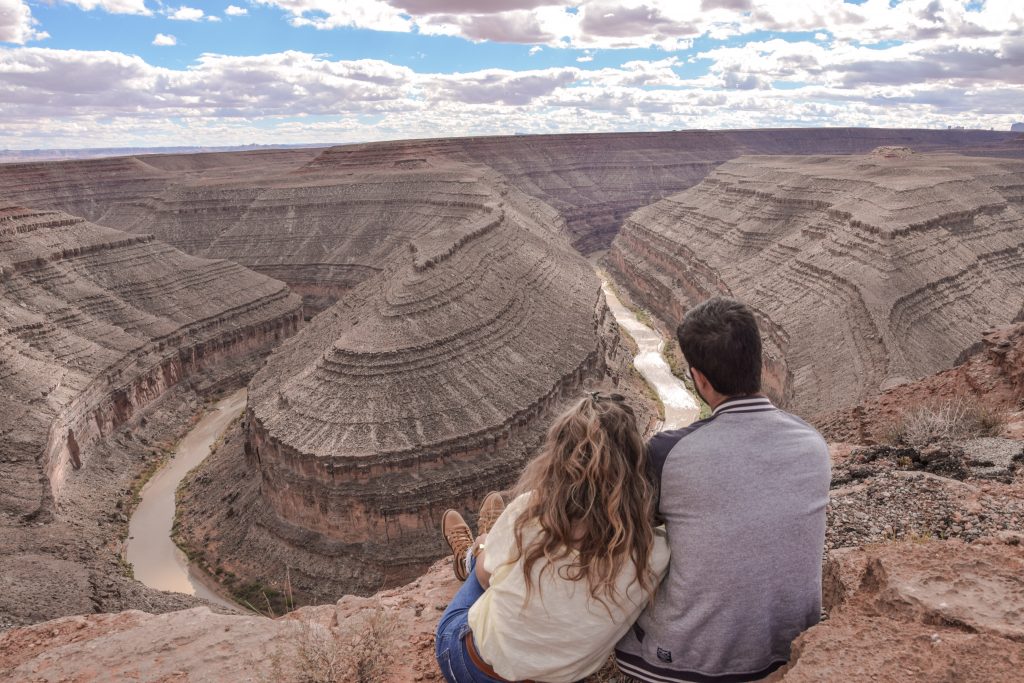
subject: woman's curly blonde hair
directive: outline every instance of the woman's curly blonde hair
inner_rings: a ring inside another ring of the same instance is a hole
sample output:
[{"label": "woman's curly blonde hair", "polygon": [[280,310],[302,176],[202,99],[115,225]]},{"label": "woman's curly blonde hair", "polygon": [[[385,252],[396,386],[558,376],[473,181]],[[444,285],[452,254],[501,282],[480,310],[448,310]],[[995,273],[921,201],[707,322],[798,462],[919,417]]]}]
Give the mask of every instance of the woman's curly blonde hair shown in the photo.
[{"label": "woman's curly blonde hair", "polygon": [[[617,600],[616,581],[621,572],[635,567],[638,585],[651,596],[655,587],[649,564],[653,543],[654,491],[647,475],[646,453],[632,408],[619,396],[593,393],[555,420],[549,429],[541,452],[527,465],[516,487],[516,494],[532,492],[526,508],[515,523],[516,559],[522,557],[528,595],[534,583],[533,568],[541,559],[547,560],[540,571],[552,570],[556,564],[569,559],[559,570],[561,578],[573,581],[586,580],[591,596],[607,606],[606,599]],[[525,527],[539,524],[539,533],[524,547]]]}]

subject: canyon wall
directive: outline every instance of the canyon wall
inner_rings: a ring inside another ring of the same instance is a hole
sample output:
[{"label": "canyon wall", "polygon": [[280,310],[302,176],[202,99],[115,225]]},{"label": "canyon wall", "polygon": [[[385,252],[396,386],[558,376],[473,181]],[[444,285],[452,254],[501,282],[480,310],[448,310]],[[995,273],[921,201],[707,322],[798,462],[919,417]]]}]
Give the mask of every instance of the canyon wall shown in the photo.
[{"label": "canyon wall", "polygon": [[936,409],[942,406],[959,405],[963,411],[980,411],[981,416],[992,414],[992,427],[997,427],[1002,419],[1006,420],[1009,433],[1018,437],[1024,436],[1024,424],[1014,424],[1015,420],[1024,423],[1024,322],[994,328],[986,332],[979,343],[972,346],[961,363],[934,375],[893,387],[854,406],[818,418],[815,424],[830,441],[866,444],[876,444],[891,441],[901,422],[922,408]]},{"label": "canyon wall", "polygon": [[[1016,133],[978,131],[858,129],[775,129],[493,137],[400,141],[330,148],[130,157],[59,162],[0,165],[0,194],[32,207],[60,209],[121,230],[147,234],[198,256],[229,259],[281,280],[305,296],[311,310],[320,311],[376,271],[383,256],[409,236],[405,219],[383,213],[374,203],[391,201],[397,214],[430,206],[414,196],[381,194],[395,189],[372,175],[447,159],[470,165],[484,165],[503,175],[512,185],[559,211],[574,247],[585,253],[607,249],[625,218],[636,209],[693,186],[724,161],[745,154],[863,154],[880,145],[909,145],[920,151],[942,150],[985,155],[1024,157],[1024,140]],[[432,212],[460,193],[458,178],[448,178],[451,189],[439,185]],[[362,222],[340,217],[352,212],[365,214]],[[357,203],[363,197],[370,210]]]},{"label": "canyon wall", "polygon": [[[218,529],[217,560],[238,574],[279,583],[287,566],[294,586],[306,599],[319,588],[328,596],[352,592],[366,593],[416,577],[443,549],[438,525],[445,508],[472,511],[488,491],[509,486],[531,456],[552,412],[577,395],[586,382],[604,378],[607,347],[614,336],[598,280],[589,263],[570,248],[557,213],[512,187],[487,168],[430,156],[420,163],[397,166],[381,158],[361,161],[360,186],[375,176],[378,196],[402,197],[397,206],[363,197],[354,210],[339,215],[338,221],[352,221],[355,233],[372,209],[392,217],[394,235],[413,234],[378,265],[380,269],[275,351],[251,383],[245,429],[247,472],[228,495],[242,520],[227,537]],[[186,503],[183,524],[202,524]],[[234,474],[212,474],[227,482]],[[252,490],[252,477],[258,478],[258,494]]]},{"label": "canyon wall", "polygon": [[[805,412],[840,407],[891,379],[931,371],[973,341],[980,326],[1020,312],[1020,245],[1007,226],[1020,225],[1019,161],[938,161],[918,173],[908,160],[793,158],[777,167],[746,160],[728,162],[700,186],[676,196],[740,153],[861,153],[881,144],[912,144],[920,150],[955,149],[998,157],[1024,156],[1021,137],[980,131],[833,130],[705,131],[404,141],[318,149],[152,156],[0,166],[0,194],[38,211],[11,208],[4,248],[0,381],[15,388],[4,401],[4,509],[20,528],[90,500],[91,471],[115,472],[120,456],[103,445],[184,379],[210,375],[224,385],[249,375],[263,353],[296,330],[301,313],[296,291],[318,315],[304,332],[278,350],[255,380],[245,422],[246,446],[211,498],[226,531],[209,528],[194,541],[246,577],[281,583],[288,572],[308,595],[375,590],[413,577],[442,551],[435,522],[448,505],[470,510],[486,491],[509,484],[535,446],[549,416],[586,387],[607,381],[608,350],[619,343],[590,267],[578,254],[606,248],[626,215],[641,206],[612,249],[612,263],[644,304],[671,323],[707,293],[726,292],[752,300],[761,318],[769,346],[768,388],[785,403]],[[708,193],[707,208],[684,206],[691,193]],[[132,480],[118,473],[107,486]]]},{"label": "canyon wall", "polygon": [[[180,385],[200,380],[209,386],[244,384],[262,355],[296,330],[301,321],[301,301],[281,282],[250,272],[234,263],[194,258],[148,236],[123,233],[61,212],[32,210],[0,202],[0,416],[0,538],[5,548],[0,564],[5,590],[0,592],[0,614],[20,610],[14,585],[23,580],[46,586],[51,572],[79,575],[106,535],[96,535],[97,519],[79,516],[80,509],[113,504],[142,463],[112,457],[106,443],[118,430]],[[88,599],[86,590],[68,600]],[[114,462],[118,473],[108,476]]]},{"label": "canyon wall", "polygon": [[701,184],[636,212],[627,220],[610,253],[609,264],[649,309],[674,326],[689,307],[715,293],[737,297],[751,304],[760,318],[768,352],[766,382],[769,393],[796,411],[809,416],[851,405],[892,383],[947,368],[986,328],[1013,320],[1024,299],[1024,163],[1017,160],[922,154],[882,149],[872,155],[837,157],[745,157],[723,164]]}]

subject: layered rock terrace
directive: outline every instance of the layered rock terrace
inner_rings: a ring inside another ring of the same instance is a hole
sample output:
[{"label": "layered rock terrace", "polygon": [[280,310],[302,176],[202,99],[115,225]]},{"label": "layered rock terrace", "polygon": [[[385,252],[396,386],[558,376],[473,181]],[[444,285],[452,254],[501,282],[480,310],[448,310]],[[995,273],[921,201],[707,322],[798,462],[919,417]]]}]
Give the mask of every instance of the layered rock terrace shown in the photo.
[{"label": "layered rock terrace", "polygon": [[[512,483],[542,428],[541,420],[556,403],[575,394],[587,379],[599,380],[604,374],[607,313],[596,276],[560,233],[559,215],[502,182],[493,172],[458,164],[458,200],[438,198],[440,188],[452,189],[452,176],[427,163],[402,166],[380,178],[380,194],[403,197],[397,212],[422,217],[415,234],[380,263],[380,270],[275,352],[251,384],[247,419],[249,463],[260,475],[260,496],[275,518],[259,523],[290,543],[301,528],[304,548],[331,558],[328,582],[363,592],[419,574],[438,554],[437,522],[446,507],[470,507],[490,490]],[[359,224],[360,215],[341,217]]]},{"label": "layered rock terrace", "polygon": [[[4,447],[25,455],[33,466],[36,452],[52,494],[58,496],[69,469],[84,467],[83,453],[89,441],[106,436],[172,385],[198,371],[269,346],[297,330],[298,303],[282,283],[249,272],[231,262],[202,260],[186,255],[147,236],[130,235],[59,212],[45,212],[0,205],[0,298],[5,304],[0,313],[0,351],[4,373],[3,412],[14,432],[4,436]],[[23,485],[39,478],[17,477]]]},{"label": "layered rock terrace", "polygon": [[[9,259],[1,264],[4,302],[54,299],[41,318],[11,307],[1,338],[12,361],[0,366],[18,392],[4,408],[37,426],[14,432],[18,465],[3,469],[17,493],[5,499],[12,516],[42,514],[76,465],[90,460],[89,442],[100,442],[192,372],[245,376],[254,358],[297,329],[299,304],[278,278],[304,297],[315,318],[301,334],[279,348],[253,382],[244,428],[245,454],[216,486],[226,530],[211,550],[242,575],[280,584],[286,571],[310,593],[368,592],[410,579],[440,554],[436,522],[445,507],[471,508],[485,492],[511,482],[542,431],[547,414],[606,373],[606,358],[618,342],[589,265],[577,254],[606,248],[627,215],[642,205],[614,244],[612,262],[640,300],[667,322],[677,321],[689,304],[713,292],[731,293],[755,304],[768,336],[770,389],[802,413],[850,404],[889,380],[939,369],[975,339],[980,328],[1024,311],[1021,298],[1021,162],[896,154],[840,159],[809,157],[727,159],[750,153],[863,153],[878,146],[968,150],[997,157],[1024,156],[1020,140],[989,132],[843,129],[651,133],[407,141],[310,150],[155,156],[0,166],[0,195],[47,211],[10,210]],[[37,387],[40,378],[69,377]]]},{"label": "layered rock terrace", "polygon": [[[68,515],[76,520],[83,496],[105,493],[111,505],[124,481],[91,476],[95,457],[105,469],[109,465],[103,442],[178,385],[203,376],[208,385],[244,383],[262,354],[296,330],[301,320],[301,301],[282,283],[246,270],[234,263],[195,258],[146,236],[123,233],[61,212],[32,210],[0,202],[0,416],[0,537],[5,547],[0,566],[8,591],[14,591],[21,580],[33,581],[45,591],[59,583],[50,573],[76,574],[92,559],[95,547],[75,551],[63,546]],[[42,552],[25,541],[31,535],[47,539]],[[6,590],[0,612],[26,606],[9,604]],[[134,464],[125,464],[124,476],[131,478]],[[71,601],[88,599],[87,595],[67,595]],[[95,520],[77,520],[94,527]]]},{"label": "layered rock terrace", "polygon": [[1009,322],[1020,311],[1024,286],[1024,163],[1019,161],[932,154],[877,154],[861,156],[744,157],[723,164],[699,185],[640,210],[628,219],[608,259],[642,302],[671,325],[678,322],[689,306],[717,293],[746,300],[759,314],[768,347],[767,386],[776,398],[802,414],[811,415],[849,405],[877,392],[885,383],[930,374],[948,366],[990,326]]},{"label": "layered rock terrace", "polygon": [[[410,234],[400,214],[383,215],[373,202],[388,201],[400,206],[406,195],[381,195],[380,175],[393,171],[435,167],[447,160],[488,166],[524,192],[552,206],[564,218],[573,246],[585,253],[607,249],[625,218],[634,210],[694,185],[722,162],[746,154],[863,154],[879,146],[909,146],[919,151],[954,151],[995,156],[1024,157],[1024,142],[1015,134],[978,131],[855,129],[780,129],[492,137],[404,141],[337,147],[326,150],[292,150],[127,157],[107,159],[0,165],[0,194],[32,207],[61,209],[113,228],[151,234],[174,246],[200,256],[230,259],[288,283],[320,310],[374,272],[396,234],[401,241]],[[438,186],[436,207],[460,190]],[[352,212],[365,214],[362,223],[337,221],[338,216]]]}]

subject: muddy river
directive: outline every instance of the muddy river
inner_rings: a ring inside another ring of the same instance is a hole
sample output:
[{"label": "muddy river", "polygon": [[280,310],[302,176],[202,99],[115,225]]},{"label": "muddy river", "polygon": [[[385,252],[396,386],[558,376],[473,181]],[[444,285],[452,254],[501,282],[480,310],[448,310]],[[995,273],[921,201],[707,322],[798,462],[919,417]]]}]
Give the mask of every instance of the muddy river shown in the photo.
[{"label": "muddy river", "polygon": [[238,416],[246,404],[246,390],[241,389],[216,403],[179,443],[171,459],[148,481],[141,491],[141,499],[129,522],[129,539],[126,546],[126,558],[133,565],[135,578],[152,588],[194,595],[218,604],[238,609],[238,605],[221,597],[207,584],[197,570],[190,570],[188,559],[170,538],[175,511],[175,495],[178,485],[188,472],[209,455],[211,446],[224,432],[232,420]]},{"label": "muddy river", "polygon": [[698,403],[681,380],[673,374],[662,352],[665,342],[661,335],[654,329],[640,321],[634,313],[622,304],[606,280],[602,285],[608,305],[620,327],[634,339],[639,348],[633,364],[658,395],[664,407],[665,415],[661,429],[674,429],[685,426],[696,420],[700,412]]},{"label": "muddy river", "polygon": [[[195,595],[215,603],[238,609],[237,605],[223,598],[213,589],[209,579],[190,567],[188,559],[171,539],[176,489],[186,474],[208,456],[212,445],[245,406],[246,392],[242,389],[219,401],[179,443],[173,457],[146,483],[141,492],[141,499],[130,520],[126,557],[133,566],[135,578],[152,588]],[[606,281],[603,286],[608,305],[620,327],[634,339],[639,349],[634,362],[637,369],[659,396],[666,412],[662,429],[679,428],[692,422],[699,416],[699,406],[682,381],[673,374],[662,353],[665,341],[657,331],[639,320],[634,313],[623,305]]]}]

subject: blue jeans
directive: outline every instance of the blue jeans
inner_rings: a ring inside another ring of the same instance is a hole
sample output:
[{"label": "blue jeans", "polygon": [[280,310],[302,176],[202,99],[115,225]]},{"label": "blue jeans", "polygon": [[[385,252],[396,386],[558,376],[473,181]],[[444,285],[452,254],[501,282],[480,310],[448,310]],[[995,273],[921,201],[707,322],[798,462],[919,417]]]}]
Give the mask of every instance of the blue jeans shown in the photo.
[{"label": "blue jeans", "polygon": [[438,624],[435,639],[435,652],[438,664],[447,683],[499,683],[501,682],[484,674],[473,664],[466,651],[465,637],[470,631],[468,620],[469,609],[485,592],[475,574],[475,557],[471,560],[469,576],[448,606]]}]

